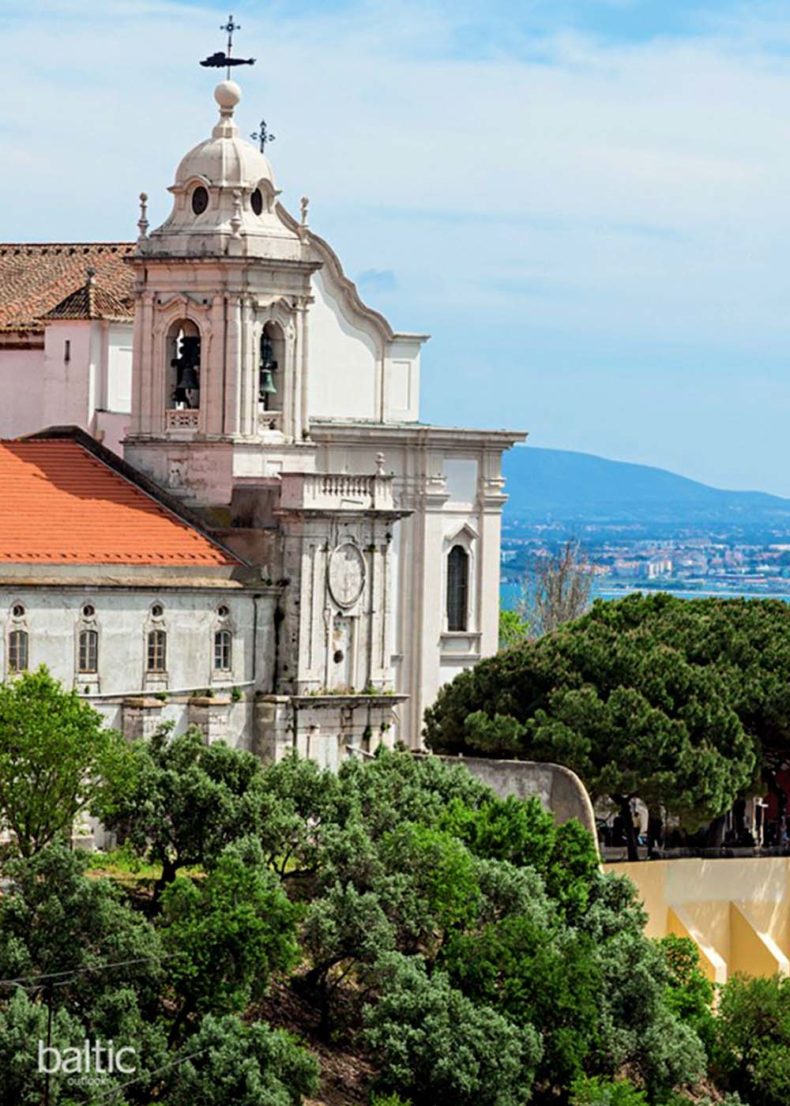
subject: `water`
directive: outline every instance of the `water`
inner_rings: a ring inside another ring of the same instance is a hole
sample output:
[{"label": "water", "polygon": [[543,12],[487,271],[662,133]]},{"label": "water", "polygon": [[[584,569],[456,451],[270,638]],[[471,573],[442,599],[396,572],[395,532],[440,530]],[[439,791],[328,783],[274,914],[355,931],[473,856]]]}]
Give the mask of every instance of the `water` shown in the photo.
[{"label": "water", "polygon": [[[679,598],[689,599],[714,597],[723,598],[749,598],[780,599],[790,603],[790,594],[767,591],[754,591],[731,589],[716,589],[710,588],[690,589],[666,587],[660,589],[632,586],[614,587],[611,583],[597,582],[592,587],[592,597],[609,600],[623,598],[628,595],[640,592],[651,594],[665,592]],[[503,581],[500,588],[500,600],[502,608],[508,610],[515,609],[522,593],[522,587],[519,582]]]}]

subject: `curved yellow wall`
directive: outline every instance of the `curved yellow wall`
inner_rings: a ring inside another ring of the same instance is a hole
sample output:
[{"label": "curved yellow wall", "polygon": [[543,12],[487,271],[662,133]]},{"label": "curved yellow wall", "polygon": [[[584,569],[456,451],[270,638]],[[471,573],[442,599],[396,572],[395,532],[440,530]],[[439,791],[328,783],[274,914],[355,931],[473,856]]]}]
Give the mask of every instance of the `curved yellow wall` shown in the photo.
[{"label": "curved yellow wall", "polygon": [[669,933],[693,938],[700,951],[703,966],[712,980],[723,984],[730,975],[741,972],[756,976],[790,973],[790,858],[735,858],[716,860],[687,859],[608,864],[606,870],[626,874],[636,884],[648,915],[647,934],[653,937],[662,937]]}]

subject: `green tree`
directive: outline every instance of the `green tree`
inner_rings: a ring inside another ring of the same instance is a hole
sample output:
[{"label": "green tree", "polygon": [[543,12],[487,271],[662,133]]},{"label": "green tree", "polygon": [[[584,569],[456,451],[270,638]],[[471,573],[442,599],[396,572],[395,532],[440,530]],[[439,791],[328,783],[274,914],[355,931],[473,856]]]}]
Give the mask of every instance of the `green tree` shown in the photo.
[{"label": "green tree", "polygon": [[[444,752],[475,751],[559,762],[578,772],[594,798],[608,797],[621,809],[627,829],[632,826],[629,801],[638,795],[653,809],[664,807],[692,829],[719,816],[755,783],[758,744],[770,734],[775,744],[784,739],[777,719],[788,704],[787,691],[778,684],[790,681],[790,650],[785,645],[788,613],[772,610],[770,620],[783,645],[770,651],[774,667],[756,657],[748,640],[753,615],[750,607],[718,600],[686,602],[662,595],[630,597],[615,603],[596,603],[588,615],[531,645],[505,651],[463,673],[443,689],[426,716],[426,736],[431,747]],[[747,688],[737,666],[744,657],[756,687]],[[704,639],[714,622],[713,645]],[[637,856],[633,835],[629,841],[631,857]]]},{"label": "green tree", "polygon": [[790,1097],[790,978],[747,978],[737,976],[727,982],[721,993],[715,1025],[714,1066],[728,1088],[741,1094],[748,1103],[764,1106],[784,1106]]},{"label": "green tree", "polygon": [[105,777],[115,772],[123,758],[124,746],[120,736],[105,728],[101,717],[73,691],[66,691],[43,667],[33,673],[24,673],[11,681],[0,685],[0,820],[13,833],[15,847],[21,855],[29,857],[61,835],[69,836],[75,818],[96,800],[103,788]]},{"label": "green tree", "polygon": [[264,1023],[257,1022],[247,1025],[235,1016],[218,1017],[207,1015],[194,1035],[184,1043],[166,1080],[167,1086],[163,1099],[170,1106],[252,1106],[300,1106],[304,1096],[315,1094],[318,1087],[318,1066],[314,1058],[287,1033],[272,1029]]},{"label": "green tree", "polygon": [[643,1092],[626,1079],[609,1080],[598,1077],[580,1077],[572,1084],[571,1091],[570,1106],[647,1106],[647,1100]]},{"label": "green tree", "polygon": [[104,824],[126,841],[141,855],[163,867],[156,891],[156,900],[184,867],[211,866],[229,843],[260,829],[260,801],[261,765],[252,754],[220,743],[207,744],[202,732],[194,728],[174,738],[165,726],[149,740],[138,740],[131,745],[132,767],[106,791],[96,809]]},{"label": "green tree", "polygon": [[667,1001],[669,1008],[695,1031],[710,1053],[715,1033],[715,1021],[712,1011],[714,995],[714,986],[701,970],[698,948],[691,939],[669,935],[657,942],[663,955],[669,974],[667,989]]},{"label": "green tree", "polygon": [[258,842],[248,839],[227,847],[206,877],[195,881],[181,876],[167,889],[163,898],[162,927],[164,945],[169,955],[168,971],[180,1004],[170,1039],[176,1039],[185,1022],[195,1014],[241,1011],[253,1000],[263,997],[272,971],[286,971],[294,966],[298,958],[295,927],[297,910],[284,894],[277,877],[266,869]]},{"label": "green tree", "polygon": [[504,649],[523,644],[529,640],[529,626],[526,620],[520,612],[516,610],[499,609],[499,648]]},{"label": "green tree", "polygon": [[390,954],[379,965],[381,992],[378,1002],[365,1007],[365,1039],[380,1065],[382,1090],[405,1096],[416,1106],[433,1106],[445,1102],[460,1106],[521,1106],[530,1100],[535,1068],[541,1051],[538,1033],[530,1026],[519,1028],[487,1006],[475,1004],[450,985],[446,975],[438,970],[429,977],[419,960]]},{"label": "green tree", "polygon": [[109,880],[88,878],[83,874],[88,858],[57,843],[26,859],[7,865],[9,884],[0,898],[0,978],[21,978],[56,975],[58,984],[53,993],[55,1005],[66,1007],[84,1021],[90,1022],[102,998],[122,987],[135,993],[141,1009],[149,1016],[156,1010],[162,977],[163,950],[158,933],[146,918],[128,908],[120,891]]},{"label": "green tree", "polygon": [[[47,1028],[48,1014],[46,1004],[30,998],[24,990],[18,988],[12,992],[0,1006],[0,1102],[9,1106],[41,1106],[46,1082],[45,1074],[39,1071],[38,1056],[39,1041],[46,1042],[48,1038]],[[50,1036],[51,1046],[58,1048],[80,1047],[85,1037],[82,1025],[61,1008],[54,1014]],[[53,1073],[50,1077],[51,1102],[56,1103],[63,1101],[60,1093],[65,1090],[66,1077]],[[47,1055],[47,1064],[52,1062]]]}]

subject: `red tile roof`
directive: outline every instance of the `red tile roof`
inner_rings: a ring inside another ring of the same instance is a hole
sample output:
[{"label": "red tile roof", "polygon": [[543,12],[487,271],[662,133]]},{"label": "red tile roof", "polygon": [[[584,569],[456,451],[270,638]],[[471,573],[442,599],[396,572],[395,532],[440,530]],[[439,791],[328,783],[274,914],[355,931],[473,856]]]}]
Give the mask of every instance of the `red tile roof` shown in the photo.
[{"label": "red tile roof", "polygon": [[20,244],[0,244],[0,330],[41,328],[43,317],[85,286],[87,268],[96,269],[96,286],[112,300],[113,307],[122,306],[122,317],[131,318],[133,313],[132,299],[134,278],[133,269],[123,261],[136,249],[133,243],[66,243]]},{"label": "red tile roof", "polygon": [[66,320],[129,319],[129,307],[109,289],[105,288],[98,284],[95,277],[89,277],[82,286],[67,296],[44,316],[45,320],[56,319]]},{"label": "red tile roof", "polygon": [[29,439],[22,441],[0,441],[0,563],[97,564],[179,566],[216,566],[241,564],[234,557],[75,441],[63,440]]}]

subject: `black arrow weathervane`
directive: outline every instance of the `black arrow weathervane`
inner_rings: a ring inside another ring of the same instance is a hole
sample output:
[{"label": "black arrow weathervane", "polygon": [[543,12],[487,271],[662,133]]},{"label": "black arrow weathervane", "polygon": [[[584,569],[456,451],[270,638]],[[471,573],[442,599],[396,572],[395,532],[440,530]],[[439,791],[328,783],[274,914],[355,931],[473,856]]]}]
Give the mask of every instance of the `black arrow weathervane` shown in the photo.
[{"label": "black arrow weathervane", "polygon": [[230,79],[230,68],[241,65],[254,65],[256,60],[252,58],[248,59],[236,58],[232,56],[233,36],[234,31],[241,29],[241,25],[235,23],[232,13],[226,23],[219,28],[228,33],[226,52],[219,51],[201,61],[200,65],[204,67],[227,68],[227,79]]}]

